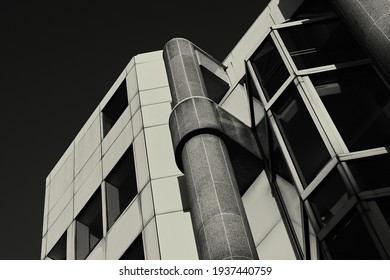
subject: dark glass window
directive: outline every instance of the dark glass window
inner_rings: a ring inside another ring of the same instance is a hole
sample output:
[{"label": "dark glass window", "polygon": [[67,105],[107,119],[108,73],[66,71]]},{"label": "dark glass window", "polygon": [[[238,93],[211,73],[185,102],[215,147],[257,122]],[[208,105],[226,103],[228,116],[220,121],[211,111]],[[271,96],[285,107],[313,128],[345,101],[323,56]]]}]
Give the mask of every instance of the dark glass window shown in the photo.
[{"label": "dark glass window", "polygon": [[390,225],[390,196],[383,196],[385,197],[380,197],[375,199],[379,208],[382,213],[382,214],[388,225],[389,227]]},{"label": "dark glass window", "polygon": [[[290,75],[283,61],[270,36],[269,35],[261,45],[252,58],[251,61],[263,91],[268,101],[272,97],[287,79]],[[256,96],[253,97],[257,98]]]},{"label": "dark glass window", "polygon": [[57,242],[51,250],[47,256],[52,259],[55,260],[65,260],[66,258],[66,253],[67,237],[67,233],[65,230],[65,232]]},{"label": "dark glass window", "polygon": [[[256,133],[260,143],[261,148],[263,152],[264,160],[268,168],[268,175],[273,185],[278,189],[273,192],[276,197],[280,210],[284,212],[288,221],[285,221],[286,226],[290,228],[291,231],[295,233],[290,236],[290,238],[295,246],[300,248],[300,252],[304,252],[304,247],[302,235],[302,214],[301,212],[300,197],[291,177],[290,172],[275,136],[268,123],[264,108],[261,104],[260,104],[252,109],[262,111],[257,113],[262,116],[256,126]],[[253,100],[254,104],[258,101]]]},{"label": "dark glass window", "polygon": [[126,85],[126,80],[124,80],[118,88],[107,104],[102,111],[103,119],[103,133],[105,137],[122,114],[128,105],[128,99]]},{"label": "dark glass window", "polygon": [[381,258],[379,253],[367,229],[367,224],[360,213],[356,210],[352,210],[327,236],[324,240],[330,253],[332,259],[347,260],[375,260]]},{"label": "dark glass window", "polygon": [[347,191],[346,185],[338,169],[334,168],[322,181],[308,198],[311,204],[315,215],[320,226],[323,226],[329,222],[332,218],[334,216],[344,207],[350,197],[349,193]]},{"label": "dark glass window", "polygon": [[328,0],[307,0],[302,3],[302,4],[297,10],[292,17],[292,20],[297,20],[302,19],[313,18],[330,14],[333,14],[334,10],[332,6],[329,2]]},{"label": "dark glass window", "polygon": [[107,216],[108,228],[111,227],[120,215],[127,207],[129,204],[137,194],[137,187],[133,151],[132,144],[105,179],[106,185]]},{"label": "dark glass window", "polygon": [[219,103],[225,95],[229,89],[229,85],[224,81],[209,70],[201,65],[200,67],[202,75],[206,89],[208,98],[209,98],[214,101],[214,102]]},{"label": "dark glass window", "polygon": [[390,155],[387,154],[377,156],[364,158],[346,162],[360,190],[363,191],[375,189],[379,188],[390,187]]},{"label": "dark glass window", "polygon": [[375,71],[370,65],[343,69],[312,75],[311,79],[322,101],[340,133],[350,151],[354,151],[367,149],[390,145],[390,91],[379,77]]},{"label": "dark glass window", "polygon": [[339,20],[329,20],[318,22],[305,24],[278,30],[294,62],[298,69],[302,69],[340,63],[362,59],[366,57],[343,23]]},{"label": "dark glass window", "polygon": [[141,232],[138,236],[128,248],[125,252],[121,257],[120,260],[143,260],[145,259],[143,245],[142,233]]},{"label": "dark glass window", "polygon": [[93,195],[81,211],[76,218],[76,260],[85,259],[98,243],[103,236],[102,215],[101,192],[100,187]]},{"label": "dark glass window", "polygon": [[281,131],[289,151],[297,168],[304,186],[306,187],[315,177],[325,164],[330,160],[330,156],[324,143],[305,105],[293,83],[292,83],[271,108],[277,123]]}]

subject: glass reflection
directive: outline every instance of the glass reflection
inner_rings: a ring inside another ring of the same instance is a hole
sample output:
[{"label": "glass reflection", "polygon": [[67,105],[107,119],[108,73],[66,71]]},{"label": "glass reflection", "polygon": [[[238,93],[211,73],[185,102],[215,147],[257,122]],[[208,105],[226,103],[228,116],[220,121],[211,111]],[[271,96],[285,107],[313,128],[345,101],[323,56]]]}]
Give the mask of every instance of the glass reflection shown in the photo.
[{"label": "glass reflection", "polygon": [[317,187],[309,197],[308,199],[312,205],[313,211],[315,215],[320,226],[325,226],[345,205],[350,197],[349,193],[347,191],[346,185],[337,168],[334,168],[327,176]]},{"label": "glass reflection", "polygon": [[373,68],[368,65],[363,66],[343,69],[312,75],[311,79],[322,101],[350,151],[362,150],[390,145],[390,91],[379,77]]},{"label": "glass reflection", "polygon": [[354,209],[328,234],[324,241],[328,248],[331,259],[348,260],[376,260],[381,258],[379,253],[367,228],[369,226],[363,215],[365,215]]},{"label": "glass reflection", "polygon": [[330,158],[329,153],[305,105],[293,83],[292,83],[275,103],[272,109],[275,119],[281,131],[292,158],[300,176],[304,187],[307,187]]},{"label": "glass reflection", "polygon": [[[252,107],[254,118],[254,125],[257,137],[260,143],[260,145],[268,171],[267,174],[273,186],[277,188],[273,193],[277,201],[279,201],[279,209],[286,217],[285,225],[287,224],[293,234],[291,234],[290,238],[300,252],[301,257],[304,250],[303,234],[302,225],[301,200],[296,188],[291,177],[289,169],[283,156],[276,138],[273,133],[272,129],[270,128],[264,107],[258,101],[253,98]],[[250,86],[251,92],[252,95],[256,94],[255,88]]]},{"label": "glass reflection", "polygon": [[318,22],[305,24],[278,30],[294,62],[298,69],[303,69],[352,61],[365,58],[365,55],[342,22],[339,20],[329,20]]},{"label": "glass reflection", "polygon": [[253,66],[265,96],[267,100],[271,99],[272,97],[286,80],[290,75],[283,61],[270,36],[265,39],[251,60]]},{"label": "glass reflection", "polygon": [[388,154],[378,156],[363,158],[346,162],[348,167],[352,174],[358,186],[361,191],[365,191],[370,190],[387,187],[390,187],[390,155]]}]

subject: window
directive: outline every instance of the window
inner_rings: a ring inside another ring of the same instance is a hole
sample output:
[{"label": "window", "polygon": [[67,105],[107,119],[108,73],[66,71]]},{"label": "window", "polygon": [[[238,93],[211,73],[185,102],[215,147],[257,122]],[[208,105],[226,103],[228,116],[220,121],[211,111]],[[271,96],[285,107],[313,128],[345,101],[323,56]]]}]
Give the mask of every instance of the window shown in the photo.
[{"label": "window", "polygon": [[110,228],[133,199],[137,194],[137,187],[133,151],[133,147],[131,145],[106,178],[105,180],[106,190],[107,212],[107,216],[108,228]]},{"label": "window", "polygon": [[321,227],[325,226],[346,204],[350,197],[349,192],[348,194],[346,185],[338,169],[334,168],[323,180],[317,187],[309,197],[308,199],[312,205],[313,211],[317,219],[318,223]]},{"label": "window", "polygon": [[208,98],[209,98],[214,101],[214,102],[219,103],[225,95],[229,88],[229,85],[224,81],[209,70],[201,65],[200,67],[202,75],[205,85],[207,93]]},{"label": "window", "polygon": [[[290,75],[281,57],[270,36],[261,44],[261,45],[251,60],[255,70],[257,76],[265,96],[266,96],[267,100],[271,99],[272,97],[287,79]],[[257,95],[253,97],[258,98]]]},{"label": "window", "polygon": [[352,174],[358,186],[361,191],[372,190],[380,188],[390,187],[390,154],[385,154],[383,155],[363,158],[346,162],[348,167]]},{"label": "window", "polygon": [[333,14],[334,10],[332,6],[329,2],[328,0],[307,0],[309,1],[304,1],[294,14],[292,17],[293,20],[305,19],[309,18],[313,18],[326,15]]},{"label": "window", "polygon": [[[383,216],[386,221],[388,226],[390,227],[390,200],[390,196],[382,196],[384,197],[379,197],[375,199],[376,202]],[[388,239],[388,236],[387,237]]]},{"label": "window", "polygon": [[297,68],[302,69],[347,62],[366,58],[366,56],[344,25],[340,20],[330,20],[313,23],[304,24],[288,28],[279,29],[279,32]]},{"label": "window", "polygon": [[354,151],[362,150],[390,145],[390,91],[375,71],[369,64],[364,66],[348,68],[312,75],[311,79],[316,90],[349,150]]},{"label": "window", "polygon": [[288,148],[295,165],[301,178],[302,182],[305,188],[313,180],[321,169],[330,159],[330,155],[311,117],[293,82],[280,97],[271,109]]},{"label": "window", "polygon": [[331,259],[348,260],[359,260],[382,259],[367,228],[368,224],[364,216],[358,210],[354,209],[328,234],[324,241],[327,245]]},{"label": "window", "polygon": [[143,245],[142,233],[141,232],[138,236],[129,247],[121,257],[120,260],[143,260],[145,259]]},{"label": "window", "polygon": [[102,111],[103,119],[103,133],[105,137],[111,129],[122,114],[128,105],[128,101],[126,85],[126,80],[124,80],[106,105]]},{"label": "window", "polygon": [[[252,82],[252,79],[249,79],[249,90],[250,94],[249,98],[253,98],[251,111],[253,116],[252,126],[255,128],[255,132],[262,152],[267,169],[268,177],[272,185],[272,191],[277,203],[296,255],[299,259],[304,258],[305,246],[309,246],[309,244],[304,244],[303,237],[304,232],[303,227],[301,207],[301,200],[296,188],[291,177],[290,171],[288,167],[277,140],[270,125],[264,108],[255,98],[258,93]],[[310,259],[310,256],[305,257]]]},{"label": "window", "polygon": [[47,256],[51,259],[54,260],[65,260],[66,258],[67,237],[67,232],[65,230],[65,232],[57,242],[51,250]]},{"label": "window", "polygon": [[100,187],[93,195],[81,211],[76,218],[76,260],[85,259],[98,243],[103,236],[102,215],[101,192]]}]

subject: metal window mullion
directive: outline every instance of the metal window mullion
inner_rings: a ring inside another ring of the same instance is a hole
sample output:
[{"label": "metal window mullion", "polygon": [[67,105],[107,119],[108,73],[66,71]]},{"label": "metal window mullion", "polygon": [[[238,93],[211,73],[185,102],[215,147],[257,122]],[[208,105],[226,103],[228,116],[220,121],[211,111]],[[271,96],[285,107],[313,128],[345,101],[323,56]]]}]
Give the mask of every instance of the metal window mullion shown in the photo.
[{"label": "metal window mullion", "polygon": [[339,159],[342,161],[348,161],[363,158],[375,156],[380,155],[387,154],[389,153],[388,149],[384,147],[379,147],[381,148],[375,148],[361,151],[353,152],[342,154],[339,155]]},{"label": "metal window mullion", "polygon": [[371,63],[371,59],[359,59],[361,60],[350,61],[336,64],[332,64],[309,68],[296,71],[298,76],[303,76],[324,72],[336,70],[343,69],[356,66],[367,65]]},{"label": "metal window mullion", "polygon": [[381,197],[390,196],[390,187],[384,187],[382,188],[378,188],[361,192],[358,195],[361,200],[368,200],[377,198]]},{"label": "metal window mullion", "polygon": [[300,201],[300,207],[302,226],[302,236],[304,251],[305,260],[309,260],[312,259],[311,254],[310,234],[309,228],[309,224],[308,217],[304,204],[304,203],[301,198]]},{"label": "metal window mullion", "polygon": [[363,213],[361,213],[361,217],[365,225],[367,230],[380,254],[383,259],[388,259],[390,256],[390,242],[389,238],[390,234],[390,230],[389,226],[387,222],[383,216],[383,214],[375,201],[363,201],[362,203]]},{"label": "metal window mullion", "polygon": [[304,189],[297,171],[292,159],[285,142],[281,133],[274,117],[271,111],[268,111],[269,122],[276,138],[279,144],[282,154],[284,157],[286,161],[286,163],[290,171],[294,184],[297,188],[298,189],[298,193],[302,193]]},{"label": "metal window mullion", "polygon": [[271,31],[270,35],[285,65],[290,74],[296,73],[299,71],[298,70],[290,54],[281,37],[277,30],[272,30],[274,31]]},{"label": "metal window mullion", "polygon": [[273,105],[280,96],[281,95],[282,95],[285,90],[290,84],[293,80],[295,76],[296,75],[290,75],[287,79],[282,85],[272,98],[266,103],[265,104],[264,108],[267,110]]},{"label": "metal window mullion", "polygon": [[102,209],[102,224],[103,228],[102,230],[103,234],[103,238],[107,235],[108,229],[108,215],[107,198],[106,185],[106,181],[103,181],[101,184]]},{"label": "metal window mullion", "polygon": [[296,84],[299,93],[304,103],[306,108],[318,131],[331,157],[333,157],[336,155],[336,151],[334,150],[333,146],[329,140],[327,135],[323,128],[321,123],[316,114],[314,109],[313,108],[311,103],[307,97],[303,88],[302,80],[299,76],[295,81],[297,81]]},{"label": "metal window mullion", "polygon": [[335,14],[327,14],[329,15],[319,16],[321,17],[303,19],[290,22],[283,23],[274,25],[273,24],[272,29],[280,29],[307,24],[334,19],[338,19],[338,16]]},{"label": "metal window mullion", "polygon": [[259,94],[260,99],[263,104],[266,104],[267,102],[266,98],[263,92],[260,84],[257,77],[254,69],[250,61],[247,61],[247,65],[250,77],[251,78],[254,85]]},{"label": "metal window mullion", "polygon": [[301,81],[301,85],[304,90],[306,96],[314,112],[318,119],[321,126],[324,131],[327,138],[336,154],[348,153],[349,151],[343,139],[325,107],[322,101],[314,87],[309,77],[305,76],[306,77],[298,77]]},{"label": "metal window mullion", "polygon": [[310,223],[314,231],[314,233],[317,237],[316,233],[318,233],[321,229],[321,228],[318,222],[311,206],[308,200],[303,200],[304,208],[306,209],[306,213],[308,217]]},{"label": "metal window mullion", "polygon": [[338,161],[336,157],[333,157],[317,175],[304,191],[301,194],[302,199],[305,200],[310,196],[310,195],[324,179],[333,169],[336,165],[337,165]]}]

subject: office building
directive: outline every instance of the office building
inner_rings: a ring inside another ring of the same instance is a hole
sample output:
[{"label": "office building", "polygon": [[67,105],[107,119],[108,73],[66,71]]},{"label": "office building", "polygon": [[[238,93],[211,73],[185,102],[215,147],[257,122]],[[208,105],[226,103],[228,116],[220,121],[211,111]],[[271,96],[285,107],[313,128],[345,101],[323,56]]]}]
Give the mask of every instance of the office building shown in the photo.
[{"label": "office building", "polygon": [[135,56],[113,85],[47,178],[42,249],[42,259],[341,259],[388,259],[390,255],[390,204],[386,197],[390,197],[390,158],[388,153],[390,144],[390,56],[389,1],[277,0],[270,2],[243,37],[221,64],[199,47],[183,38],[171,39],[162,50]]}]

